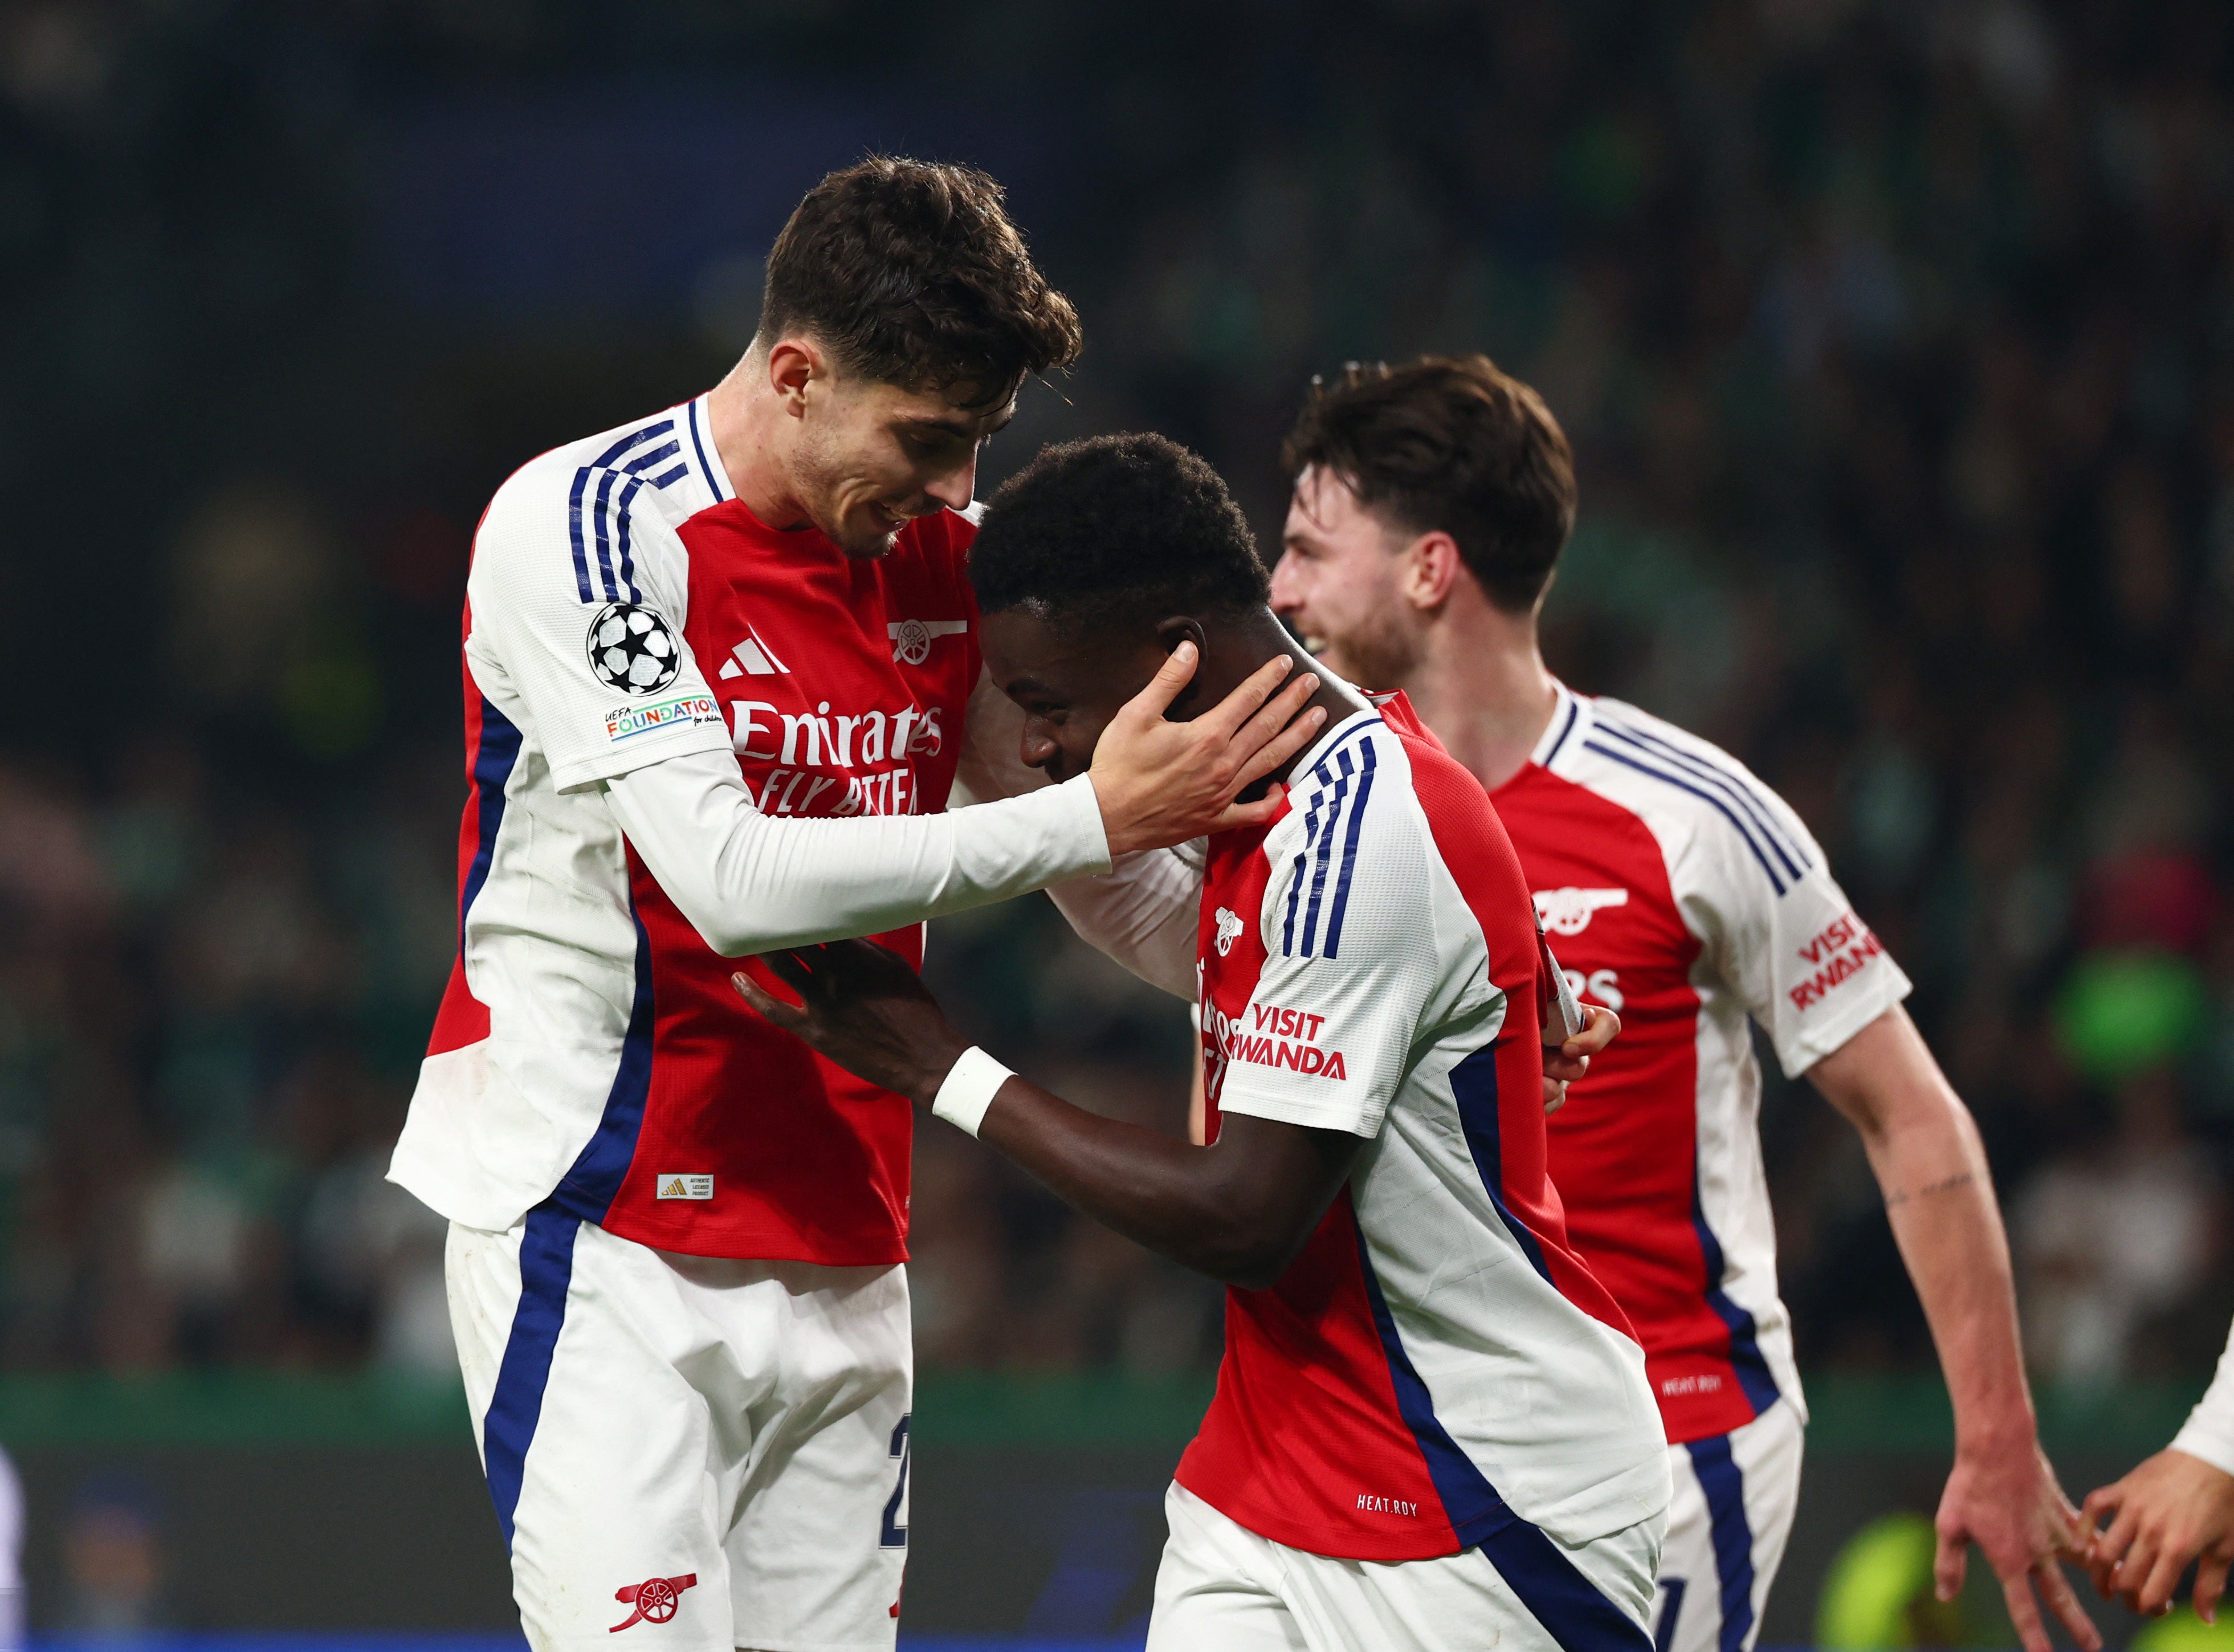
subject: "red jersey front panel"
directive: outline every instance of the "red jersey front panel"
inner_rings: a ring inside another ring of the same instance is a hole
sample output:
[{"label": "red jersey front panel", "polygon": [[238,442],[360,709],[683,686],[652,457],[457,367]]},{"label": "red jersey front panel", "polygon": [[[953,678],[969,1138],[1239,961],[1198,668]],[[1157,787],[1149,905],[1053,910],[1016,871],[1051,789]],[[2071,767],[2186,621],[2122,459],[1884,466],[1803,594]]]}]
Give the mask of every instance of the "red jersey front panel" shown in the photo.
[{"label": "red jersey front panel", "polygon": [[[823,817],[942,811],[954,779],[966,704],[980,672],[974,602],[964,569],[970,526],[950,512],[911,522],[884,559],[850,559],[818,531],[772,531],[734,499],[694,515],[679,530],[690,562],[686,637],[720,703],[745,780],[765,814]],[[912,1115],[907,1100],[859,1080],[743,1009],[728,977],[741,967],[774,985],[765,964],[715,955],[631,854],[635,903],[649,945],[656,1020],[649,1092],[633,1159],[604,1224],[626,1238],[683,1253],[800,1259],[837,1266],[905,1260]],[[915,926],[876,938],[920,965],[923,931]]]}]

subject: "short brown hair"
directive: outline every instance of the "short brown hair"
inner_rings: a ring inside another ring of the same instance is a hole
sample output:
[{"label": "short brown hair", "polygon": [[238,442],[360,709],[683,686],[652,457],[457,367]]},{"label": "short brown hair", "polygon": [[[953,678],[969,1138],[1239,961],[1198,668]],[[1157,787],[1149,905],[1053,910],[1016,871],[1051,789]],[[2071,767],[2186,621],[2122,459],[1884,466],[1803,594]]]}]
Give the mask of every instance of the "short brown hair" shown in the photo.
[{"label": "short brown hair", "polygon": [[1004,212],[1003,187],[987,173],[967,167],[873,155],[850,167],[829,173],[807,194],[780,233],[768,257],[758,335],[767,343],[794,330],[806,331],[831,350],[846,369],[912,388],[973,385],[977,407],[1005,402],[1028,375],[1070,364],[1083,345],[1075,308],[1035,268],[1021,234]]},{"label": "short brown hair", "polygon": [[1577,503],[1571,450],[1558,422],[1533,389],[1499,369],[1485,355],[1426,356],[1402,366],[1351,362],[1333,383],[1317,380],[1283,448],[1283,463],[1291,479],[1316,466],[1342,477],[1365,506],[1412,532],[1447,532],[1491,602],[1507,611],[1525,612],[1539,599],[1573,526]]}]

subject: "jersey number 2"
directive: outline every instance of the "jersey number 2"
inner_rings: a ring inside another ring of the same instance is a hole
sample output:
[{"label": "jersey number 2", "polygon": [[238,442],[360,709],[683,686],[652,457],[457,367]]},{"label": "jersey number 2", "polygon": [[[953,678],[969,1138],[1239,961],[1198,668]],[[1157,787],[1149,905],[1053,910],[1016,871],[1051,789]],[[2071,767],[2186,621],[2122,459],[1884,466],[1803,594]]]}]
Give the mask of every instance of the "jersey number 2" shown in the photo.
[{"label": "jersey number 2", "polygon": [[899,1514],[906,1497],[910,1450],[911,1414],[902,1417],[892,1433],[888,1455],[899,1464],[895,1488],[883,1512],[880,1541],[882,1547],[905,1547],[907,1541],[907,1526],[899,1523]]}]

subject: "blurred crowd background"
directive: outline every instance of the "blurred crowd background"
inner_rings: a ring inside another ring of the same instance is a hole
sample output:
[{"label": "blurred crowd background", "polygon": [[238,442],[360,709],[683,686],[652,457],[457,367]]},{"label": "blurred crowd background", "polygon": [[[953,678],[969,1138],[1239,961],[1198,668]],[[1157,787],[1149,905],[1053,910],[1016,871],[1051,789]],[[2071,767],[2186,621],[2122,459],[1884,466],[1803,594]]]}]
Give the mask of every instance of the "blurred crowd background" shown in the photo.
[{"label": "blurred crowd background", "polygon": [[[264,1365],[449,1370],[438,1222],[381,1179],[454,944],[459,603],[472,523],[493,486],[538,449],[690,395],[718,378],[749,337],[765,245],[805,186],[872,147],[978,162],[1001,176],[1046,268],[1081,305],[1089,353],[992,445],[981,492],[1052,436],[1153,427],[1206,452],[1274,546],[1285,493],[1275,450],[1310,375],[1352,358],[1482,348],[1539,386],[1578,447],[1583,517],[1546,621],[1553,669],[1720,740],[1791,799],[1917,988],[1915,1013],[1984,1127],[2010,1223],[2036,1372],[2081,1388],[2205,1370],[2233,1311],[2224,1218],[2234,1120],[2234,839],[2224,760],[2234,723],[2234,13],[2219,0],[1611,0],[921,7],[670,0],[613,10],[525,0],[20,0],[0,9],[0,491],[8,504],[5,676],[22,699],[0,748],[0,1373]],[[914,1279],[925,1364],[1170,1372],[1215,1357],[1218,1293],[1081,1221],[950,1130],[921,1136]],[[1082,950],[1041,898],[934,926],[930,972],[976,1034],[1081,1100],[1177,1126],[1188,1057],[1184,1013]],[[1772,1079],[1766,1115],[1787,1290],[1810,1370],[1925,1368],[1930,1350],[1853,1135],[1808,1089]]]}]

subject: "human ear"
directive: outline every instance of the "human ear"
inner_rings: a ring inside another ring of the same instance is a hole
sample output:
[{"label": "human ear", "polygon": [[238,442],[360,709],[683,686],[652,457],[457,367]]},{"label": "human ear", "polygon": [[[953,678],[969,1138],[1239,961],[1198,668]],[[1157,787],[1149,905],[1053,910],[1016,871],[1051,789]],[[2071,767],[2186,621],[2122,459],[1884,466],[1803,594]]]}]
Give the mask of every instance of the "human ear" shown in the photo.
[{"label": "human ear", "polygon": [[1199,659],[1205,656],[1207,651],[1206,632],[1199,621],[1191,617],[1179,616],[1168,618],[1159,623],[1155,629],[1157,642],[1166,653],[1174,652],[1181,643],[1191,641],[1195,644]]},{"label": "human ear", "polygon": [[1166,708],[1166,717],[1183,722],[1202,706],[1203,669],[1209,658],[1206,633],[1200,623],[1192,617],[1170,617],[1155,626],[1156,643],[1166,655],[1174,652],[1184,642],[1194,644],[1197,663],[1195,673]]},{"label": "human ear", "polygon": [[770,349],[768,369],[770,385],[791,416],[797,417],[804,413],[807,385],[823,369],[820,353],[811,343],[802,339],[787,337],[780,340]]},{"label": "human ear", "polygon": [[1423,612],[1439,609],[1447,600],[1464,565],[1454,539],[1447,532],[1437,531],[1420,536],[1401,553],[1404,564],[1398,576],[1398,591],[1410,606]]}]

